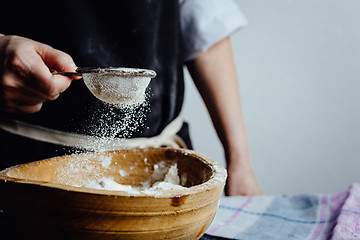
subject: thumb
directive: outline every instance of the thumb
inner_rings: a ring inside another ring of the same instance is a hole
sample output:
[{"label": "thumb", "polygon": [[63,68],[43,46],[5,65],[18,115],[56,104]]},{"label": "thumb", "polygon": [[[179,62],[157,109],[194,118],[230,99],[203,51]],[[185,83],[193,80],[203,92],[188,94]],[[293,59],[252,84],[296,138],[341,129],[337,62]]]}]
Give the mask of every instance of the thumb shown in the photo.
[{"label": "thumb", "polygon": [[[42,59],[45,64],[48,68],[53,69],[59,72],[74,72],[77,68],[71,56],[66,53],[59,50],[53,48],[45,44],[39,43],[35,48],[38,54]],[[72,79],[80,79],[80,76],[75,76],[71,78],[66,76],[58,75],[53,75],[53,81],[52,83],[55,89],[60,93],[65,91],[70,85]]]},{"label": "thumb", "polygon": [[53,48],[45,44],[39,43],[39,44],[36,49],[36,50],[43,60],[44,62],[48,67],[48,68],[53,69],[60,72],[73,72],[77,69],[76,65],[70,55],[66,53],[59,50]]}]

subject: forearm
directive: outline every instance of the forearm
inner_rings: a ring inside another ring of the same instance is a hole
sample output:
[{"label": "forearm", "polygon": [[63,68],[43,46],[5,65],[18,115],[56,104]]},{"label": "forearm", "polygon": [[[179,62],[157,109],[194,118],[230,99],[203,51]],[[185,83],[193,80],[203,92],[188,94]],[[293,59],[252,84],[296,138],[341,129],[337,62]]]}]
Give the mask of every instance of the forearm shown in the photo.
[{"label": "forearm", "polygon": [[223,145],[226,155],[239,155],[236,159],[243,162],[248,160],[248,148],[247,139],[241,107],[236,70],[233,59],[230,39],[228,38],[216,44],[206,52],[201,54],[195,59],[188,63],[188,67],[194,81],[207,107],[218,135]]},{"label": "forearm", "polygon": [[227,163],[228,177],[225,191],[227,195],[259,195],[263,193],[254,173],[249,158],[247,138],[245,128],[241,107],[236,70],[233,59],[230,39],[228,38],[221,41],[189,63],[188,68],[199,91],[207,107],[219,137],[224,148]]}]

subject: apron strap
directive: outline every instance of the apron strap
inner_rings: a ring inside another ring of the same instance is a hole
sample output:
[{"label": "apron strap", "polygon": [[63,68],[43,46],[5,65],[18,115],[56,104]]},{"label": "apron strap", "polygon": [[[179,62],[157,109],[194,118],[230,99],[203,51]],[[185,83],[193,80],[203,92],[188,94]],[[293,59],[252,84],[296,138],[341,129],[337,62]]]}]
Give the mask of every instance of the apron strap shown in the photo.
[{"label": "apron strap", "polygon": [[103,138],[60,131],[39,126],[15,120],[3,118],[0,118],[0,128],[11,133],[30,138],[34,140],[82,149],[90,151],[107,151],[134,148],[157,147],[162,147],[185,148],[187,147],[183,140],[177,135],[183,124],[183,119],[180,115],[167,125],[159,135],[151,137],[132,138],[128,139],[122,138]]}]

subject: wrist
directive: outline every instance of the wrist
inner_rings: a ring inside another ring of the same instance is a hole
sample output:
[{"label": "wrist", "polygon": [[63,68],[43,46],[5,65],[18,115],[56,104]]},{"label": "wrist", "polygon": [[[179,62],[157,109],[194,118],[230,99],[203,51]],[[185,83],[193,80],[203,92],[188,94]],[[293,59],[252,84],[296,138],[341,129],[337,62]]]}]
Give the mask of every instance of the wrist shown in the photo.
[{"label": "wrist", "polygon": [[233,163],[236,164],[247,164],[250,162],[249,158],[249,154],[248,147],[243,145],[239,147],[228,148],[224,148],[225,150],[225,155],[227,162],[227,164]]}]

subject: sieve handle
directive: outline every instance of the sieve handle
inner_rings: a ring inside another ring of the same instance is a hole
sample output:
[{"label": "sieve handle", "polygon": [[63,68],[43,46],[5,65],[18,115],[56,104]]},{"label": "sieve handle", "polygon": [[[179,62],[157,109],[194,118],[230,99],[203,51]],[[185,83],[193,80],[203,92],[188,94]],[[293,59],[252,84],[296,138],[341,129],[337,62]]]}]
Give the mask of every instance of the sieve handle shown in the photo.
[{"label": "sieve handle", "polygon": [[50,69],[51,73],[54,75],[63,75],[69,77],[83,76],[82,75],[82,73],[86,73],[95,71],[95,72],[99,70],[101,68],[84,67],[78,67],[75,72],[58,72],[52,69]]},{"label": "sieve handle", "polygon": [[82,76],[82,74],[77,72],[57,72],[55,71],[51,73],[54,75],[62,75],[72,78],[70,77]]}]

